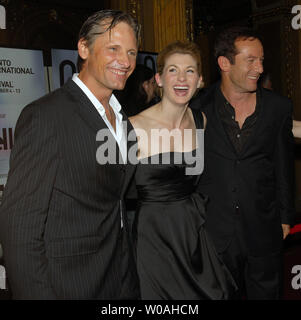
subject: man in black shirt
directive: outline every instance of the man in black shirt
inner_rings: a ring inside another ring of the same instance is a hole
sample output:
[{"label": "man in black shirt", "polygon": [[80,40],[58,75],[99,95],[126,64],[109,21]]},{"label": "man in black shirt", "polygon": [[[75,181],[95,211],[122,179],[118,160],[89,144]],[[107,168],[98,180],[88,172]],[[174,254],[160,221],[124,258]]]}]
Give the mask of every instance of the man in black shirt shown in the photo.
[{"label": "man in black shirt", "polygon": [[280,299],[282,247],[283,240],[289,233],[294,220],[293,181],[293,162],[292,105],[290,100],[268,90],[257,87],[257,82],[263,70],[263,47],[257,36],[250,29],[235,27],[221,33],[215,44],[215,54],[221,74],[221,82],[217,83],[204,94],[191,102],[191,107],[201,109],[207,117],[207,125],[205,133],[205,166],[199,187],[200,192],[209,196],[206,226],[213,239],[217,249],[235,278],[240,289],[235,298],[260,299]]},{"label": "man in black shirt", "polygon": [[217,103],[218,107],[218,112],[223,124],[223,126],[227,134],[237,153],[241,152],[243,146],[251,134],[253,129],[255,126],[259,111],[260,107],[260,93],[257,94],[256,101],[255,111],[251,115],[246,118],[244,123],[241,129],[237,121],[235,121],[235,108],[231,106],[231,105],[225,98],[219,89],[216,94]]}]

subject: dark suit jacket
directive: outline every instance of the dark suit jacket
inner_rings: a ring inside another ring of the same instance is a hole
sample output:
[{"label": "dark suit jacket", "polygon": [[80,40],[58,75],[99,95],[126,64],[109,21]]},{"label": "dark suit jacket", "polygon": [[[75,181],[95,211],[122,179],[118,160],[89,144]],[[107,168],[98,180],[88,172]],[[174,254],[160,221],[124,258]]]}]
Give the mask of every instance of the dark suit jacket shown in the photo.
[{"label": "dark suit jacket", "polygon": [[191,102],[191,107],[201,109],[207,117],[207,124],[205,132],[205,162],[204,171],[200,180],[199,191],[209,196],[209,202],[207,208],[207,215],[206,226],[212,236],[218,251],[222,252],[227,248],[235,232],[236,221],[240,220],[240,224],[250,254],[258,256],[265,255],[280,250],[282,245],[282,223],[293,225],[294,220],[293,181],[293,151],[294,139],[291,131],[292,123],[292,105],[289,99],[265,89],[261,89],[262,103],[254,130],[239,154],[236,153],[223,127],[215,101],[215,92],[219,82]]},{"label": "dark suit jacket", "polygon": [[[96,150],[102,142],[96,142],[96,133],[107,126],[93,105],[82,91],[73,81],[69,80],[63,87],[36,101],[24,108],[17,122],[15,133],[15,143],[11,155],[9,175],[3,198],[0,214],[0,241],[3,245],[7,274],[15,299],[111,299],[138,298],[138,284],[135,266],[128,236],[126,232],[127,223],[125,214],[122,215],[125,228],[121,228],[121,211],[123,204],[123,195],[134,172],[134,166],[119,164],[99,165],[96,160]],[[128,122],[128,131],[132,128]]]}]

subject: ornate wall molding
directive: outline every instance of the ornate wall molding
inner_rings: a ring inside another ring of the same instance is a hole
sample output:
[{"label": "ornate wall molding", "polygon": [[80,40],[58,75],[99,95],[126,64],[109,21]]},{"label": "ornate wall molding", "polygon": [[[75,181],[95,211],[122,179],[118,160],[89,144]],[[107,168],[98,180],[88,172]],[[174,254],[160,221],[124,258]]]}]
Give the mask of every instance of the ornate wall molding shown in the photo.
[{"label": "ornate wall molding", "polygon": [[186,39],[189,41],[194,41],[194,34],[193,11],[193,0],[186,0],[185,3],[186,24]]},{"label": "ornate wall molding", "polygon": [[292,29],[291,24],[292,15],[291,12],[292,5],[296,4],[295,1],[287,0],[281,0],[283,1],[278,1],[274,7],[270,4],[265,8],[260,8],[253,13],[252,17],[255,28],[262,28],[264,31],[264,25],[273,22],[278,23],[280,28],[280,39],[278,48],[281,50],[281,61],[278,62],[281,67],[281,75],[277,75],[282,78],[282,93],[292,99],[295,106],[300,105],[301,99],[300,91],[299,52],[298,46],[299,40],[297,31]]},{"label": "ornate wall molding", "polygon": [[143,1],[137,0],[127,0],[127,12],[133,16],[141,26],[140,46],[139,46],[141,50],[144,46],[144,33],[145,27],[144,29],[143,12]]},{"label": "ornate wall molding", "polygon": [[137,0],[128,0],[127,7],[127,12],[131,14],[138,22],[141,22],[141,1]]},{"label": "ornate wall molding", "polygon": [[160,51],[169,43],[176,40],[187,40],[186,4],[186,0],[153,0],[154,7],[154,25],[155,51]]}]

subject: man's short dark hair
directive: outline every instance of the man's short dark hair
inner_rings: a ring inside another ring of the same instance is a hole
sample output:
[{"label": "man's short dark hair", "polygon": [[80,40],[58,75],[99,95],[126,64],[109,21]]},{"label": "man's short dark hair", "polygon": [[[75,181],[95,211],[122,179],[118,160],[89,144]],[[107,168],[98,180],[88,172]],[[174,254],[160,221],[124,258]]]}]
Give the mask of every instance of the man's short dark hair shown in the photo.
[{"label": "man's short dark hair", "polygon": [[234,64],[235,59],[234,58],[237,53],[235,45],[235,41],[240,40],[245,40],[250,38],[252,39],[256,39],[260,40],[257,34],[251,29],[247,27],[239,26],[234,26],[236,27],[231,27],[222,31],[217,37],[215,42],[214,51],[216,62],[219,56],[225,56],[229,60],[231,64]]},{"label": "man's short dark hair", "polygon": [[[125,12],[116,10],[101,10],[88,17],[82,26],[79,33],[78,40],[82,39],[85,40],[88,48],[91,49],[97,36],[98,36],[108,31],[112,30],[115,26],[121,22],[127,23],[133,30],[136,36],[137,44],[139,43],[140,31],[140,26],[133,17],[129,14]],[[78,71],[80,71],[84,62],[84,60],[78,55],[77,65]]]}]

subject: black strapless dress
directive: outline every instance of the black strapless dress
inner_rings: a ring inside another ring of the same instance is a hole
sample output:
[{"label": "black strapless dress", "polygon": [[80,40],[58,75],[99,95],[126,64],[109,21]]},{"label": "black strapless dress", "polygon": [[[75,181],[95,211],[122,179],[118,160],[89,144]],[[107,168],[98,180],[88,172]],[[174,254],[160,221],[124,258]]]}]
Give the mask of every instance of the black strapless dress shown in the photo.
[{"label": "black strapless dress", "polygon": [[[152,156],[147,159],[159,164],[138,164],[135,176],[138,194],[138,204],[136,231],[137,267],[140,280],[141,294],[142,299],[156,300],[161,299],[167,300],[202,299],[228,299],[235,288],[235,284],[230,274],[218,256],[204,228],[205,220],[205,207],[206,199],[196,191],[199,175],[185,175],[186,164],[184,154],[170,152]],[[183,164],[175,164],[175,155],[178,161],[179,154],[183,159]],[[194,112],[196,127],[200,128],[201,124]],[[170,164],[164,164],[163,157],[170,157]]]}]

